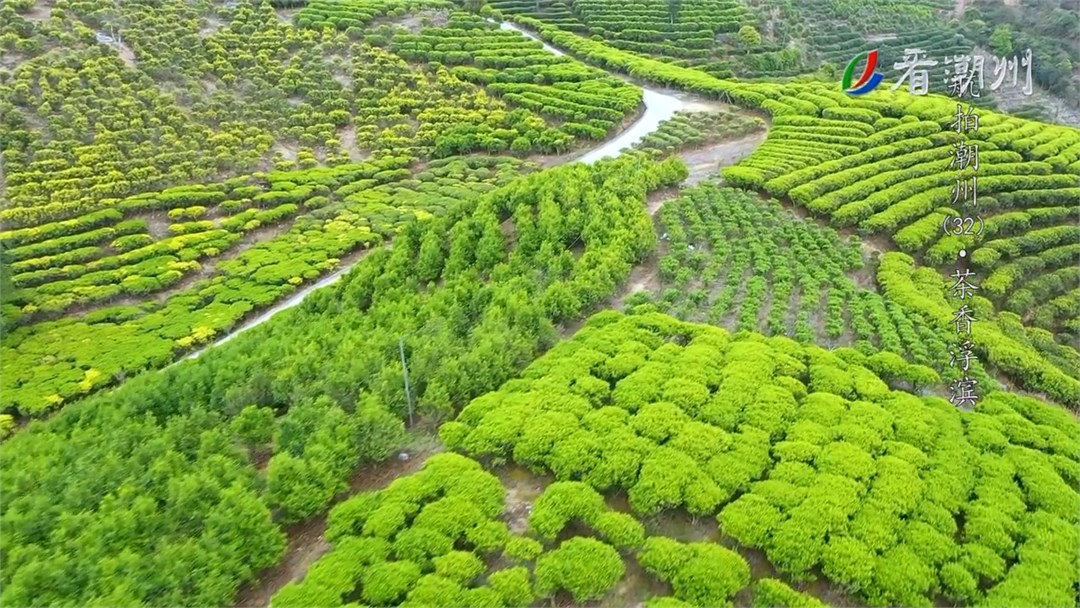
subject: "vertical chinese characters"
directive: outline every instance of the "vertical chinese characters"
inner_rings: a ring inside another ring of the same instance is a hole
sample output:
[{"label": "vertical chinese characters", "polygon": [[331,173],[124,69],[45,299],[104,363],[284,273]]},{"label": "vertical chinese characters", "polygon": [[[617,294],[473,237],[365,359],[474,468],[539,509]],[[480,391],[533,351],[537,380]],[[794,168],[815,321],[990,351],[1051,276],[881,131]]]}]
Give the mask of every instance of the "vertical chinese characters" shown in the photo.
[{"label": "vertical chinese characters", "polygon": [[[957,335],[957,343],[950,351],[950,366],[959,368],[963,375],[950,384],[950,402],[959,407],[973,408],[979,398],[978,381],[969,375],[972,363],[976,360],[971,334],[972,326],[977,320],[969,303],[979,289],[974,282],[975,273],[966,265],[966,249],[960,249],[960,267],[950,276],[955,280],[949,290],[952,298],[959,300],[960,305],[951,321]],[[977,209],[979,153],[978,145],[962,140],[955,144],[949,168],[961,171],[952,190],[952,204],[963,210],[958,217],[946,216],[944,230],[947,235],[961,236],[976,235],[980,233],[984,224],[981,217],[972,217],[965,215]],[[978,130],[978,116],[970,106],[965,111],[962,103],[958,103],[952,127],[960,135]],[[981,86],[973,76],[951,89],[958,97],[976,96]],[[974,230],[977,223],[980,227],[978,231]]]}]

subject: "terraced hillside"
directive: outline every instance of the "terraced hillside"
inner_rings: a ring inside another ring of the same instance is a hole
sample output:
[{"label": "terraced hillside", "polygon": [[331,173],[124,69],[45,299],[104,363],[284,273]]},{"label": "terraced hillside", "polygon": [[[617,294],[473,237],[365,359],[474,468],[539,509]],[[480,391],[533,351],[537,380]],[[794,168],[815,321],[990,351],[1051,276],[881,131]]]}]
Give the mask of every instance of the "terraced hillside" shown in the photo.
[{"label": "terraced hillside", "polygon": [[[954,167],[956,101],[881,91],[853,98],[814,78],[743,80],[774,52],[807,58],[797,42],[768,50],[791,17],[762,18],[761,5],[726,2],[635,3],[613,12],[608,2],[448,2],[444,0],[0,1],[0,122],[4,128],[0,252],[0,437],[0,604],[7,606],[542,606],[1074,606],[1080,604],[1080,424],[1080,356],[1075,347],[1075,215],[1080,209],[1080,131],[983,109],[966,140],[980,146],[978,234],[940,238],[941,223],[959,212],[952,188],[972,170]],[[949,404],[953,268],[962,247],[978,276],[973,331],[980,399],[968,408]],[[850,13],[872,27],[938,16],[939,5],[874,2]],[[708,57],[676,57],[668,50],[708,29],[714,36]],[[512,29],[529,30],[562,55]]]},{"label": "terraced hillside", "polygon": [[[596,69],[543,51],[536,42],[464,13],[449,14],[440,3],[442,24],[413,31],[399,24],[360,42],[317,26],[318,4],[307,5],[296,18],[301,28],[283,22],[268,4],[240,4],[234,7],[176,2],[161,7],[83,3],[37,22],[7,7],[3,9],[21,23],[18,51],[6,55],[20,65],[0,96],[12,111],[3,113],[13,135],[3,141],[7,192],[0,238],[9,285],[4,291],[4,356],[15,368],[3,378],[2,408],[36,415],[144,369],[162,367],[180,354],[229,332],[238,322],[357,257],[362,249],[388,238],[408,221],[444,214],[451,205],[535,166],[504,155],[556,154],[604,137],[638,114],[642,91]],[[138,62],[127,66],[108,44],[79,42],[58,53],[57,48],[92,28],[118,27]],[[403,15],[395,3],[359,3],[342,26]],[[430,40],[452,40],[456,51],[431,53]],[[245,173],[271,160],[276,171]],[[439,160],[470,152],[470,160]]]},{"label": "terraced hillside", "polygon": [[1039,94],[1032,99],[1006,87],[973,100],[982,105],[1007,107],[1025,115],[1080,127],[1076,89],[1080,84],[1080,50],[1053,41],[1080,38],[1076,0],[1029,0],[1022,6],[1001,0],[956,3],[952,0],[844,2],[837,0],[748,0],[744,3],[724,0],[493,0],[488,4],[505,14],[533,18],[571,32],[603,38],[609,45],[699,69],[720,78],[732,77],[765,80],[815,73],[838,81],[843,68],[856,55],[872,48],[879,50],[879,69],[891,83],[903,74],[892,67],[904,61],[906,49],[919,49],[939,65],[931,70],[930,90],[947,93],[946,69],[952,57],[975,54],[985,57],[986,88],[993,81],[994,57],[1021,56],[1028,47],[1033,50],[1032,81]]},{"label": "terraced hillside", "polygon": [[511,157],[479,157],[431,162],[423,173],[412,174],[406,158],[385,157],[379,160],[320,169],[286,171],[192,187],[177,187],[127,198],[117,205],[75,218],[5,233],[5,244],[19,244],[6,251],[14,291],[4,304],[15,312],[7,320],[16,326],[5,334],[2,357],[13,366],[3,376],[3,405],[26,415],[40,414],[140,370],[165,366],[182,353],[224,336],[243,319],[285,297],[386,240],[410,222],[444,214],[462,200],[491,189],[529,168]]}]

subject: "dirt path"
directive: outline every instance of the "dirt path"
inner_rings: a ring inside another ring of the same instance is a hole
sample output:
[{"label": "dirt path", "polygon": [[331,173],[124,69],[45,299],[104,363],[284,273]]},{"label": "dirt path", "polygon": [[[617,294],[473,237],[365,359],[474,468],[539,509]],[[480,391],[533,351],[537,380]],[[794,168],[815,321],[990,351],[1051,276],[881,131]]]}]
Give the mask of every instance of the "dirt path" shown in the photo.
[{"label": "dirt path", "polygon": [[515,465],[507,465],[492,471],[498,476],[506,491],[505,508],[502,516],[513,534],[524,534],[528,528],[528,519],[532,510],[532,504],[553,480],[550,476],[541,477],[534,474],[522,467]]},{"label": "dirt path", "polygon": [[[286,528],[288,542],[285,557],[281,563],[263,572],[256,583],[240,590],[235,606],[242,608],[267,608],[274,594],[289,582],[303,579],[310,566],[332,547],[325,537],[327,518],[325,513],[315,519]],[[355,473],[350,480],[348,490],[334,499],[332,506],[359,492],[381,489],[398,477],[417,471],[428,458],[444,449],[438,442],[427,438],[426,445],[414,452],[407,450],[408,460],[393,459],[364,466]]]},{"label": "dirt path", "polygon": [[136,56],[131,48],[126,43],[120,42],[114,43],[123,62],[130,68],[135,68],[137,64]]},{"label": "dirt path", "polygon": [[352,162],[359,162],[365,159],[366,155],[357,147],[356,140],[356,130],[354,125],[350,123],[341,130],[341,136],[340,140],[342,149],[346,151],[349,157]]},{"label": "dirt path", "polygon": [[205,38],[210,37],[223,27],[223,22],[218,18],[214,16],[206,16],[206,23],[199,28],[199,36]]},{"label": "dirt path", "polygon": [[753,152],[765,139],[768,133],[767,128],[750,134],[738,139],[718,142],[699,148],[683,152],[679,154],[688,167],[690,174],[684,184],[691,187],[717,172],[720,168],[733,165]]},{"label": "dirt path", "polygon": [[[964,14],[967,4],[967,0],[955,0],[954,10],[952,16],[956,18],[960,18]],[[1006,0],[1005,4],[1007,5],[1010,3]]]}]

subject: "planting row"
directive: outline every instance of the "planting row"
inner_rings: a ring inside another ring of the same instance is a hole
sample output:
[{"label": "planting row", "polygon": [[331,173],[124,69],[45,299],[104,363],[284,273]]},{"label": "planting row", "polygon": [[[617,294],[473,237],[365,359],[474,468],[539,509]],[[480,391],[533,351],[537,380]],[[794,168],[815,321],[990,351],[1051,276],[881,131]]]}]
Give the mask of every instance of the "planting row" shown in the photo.
[{"label": "planting row", "polygon": [[[393,160],[312,171],[270,173],[265,179],[274,186],[290,188],[315,185],[336,190],[335,202],[309,211],[278,236],[252,246],[230,259],[219,259],[193,283],[157,301],[123,303],[96,309],[82,316],[36,323],[11,330],[4,336],[3,357],[13,365],[3,378],[4,408],[16,408],[23,414],[38,414],[144,369],[162,367],[180,354],[223,335],[244,318],[268,306],[336,268],[341,257],[379,243],[413,221],[447,213],[462,200],[472,198],[516,176],[523,168],[518,160],[503,158],[440,161],[413,179],[404,179],[391,168]],[[183,266],[172,256],[158,273],[181,267],[193,274],[202,269],[194,261]],[[248,186],[237,186],[228,192],[242,191]],[[267,194],[289,192],[272,188]],[[138,270],[138,266],[129,266],[123,272]]]},{"label": "planting row", "polygon": [[703,112],[679,112],[671,119],[661,122],[657,129],[635,144],[634,148],[645,151],[654,156],[661,156],[673,153],[678,150],[691,149],[720,141],[737,138],[764,128],[764,121],[756,117],[749,117],[724,111]]},{"label": "planting row", "polygon": [[[661,536],[647,536],[645,526],[630,515],[609,509],[600,493],[582,482],[557,482],[547,486],[532,506],[525,532],[507,526],[506,491],[499,479],[474,460],[455,454],[441,454],[431,457],[420,472],[396,480],[383,490],[358,494],[334,508],[328,519],[327,537],[333,548],[310,567],[302,581],[289,583],[270,600],[273,608],[342,605],[351,597],[378,606],[463,606],[524,607],[566,592],[576,604],[611,597],[626,573],[624,557],[633,555],[649,574],[670,584],[674,595],[649,598],[647,606],[723,605],[751,581],[749,564],[734,551],[713,543],[683,543]],[[754,606],[824,606],[820,601],[799,593],[775,578],[755,583]],[[582,524],[576,534],[557,542],[573,521]],[[702,579],[699,573],[712,570],[716,576]]]},{"label": "planting row", "polygon": [[[245,174],[266,162],[272,153],[280,169],[355,162],[366,153],[440,157],[471,152],[503,153],[564,152],[576,141],[603,136],[637,109],[641,91],[567,58],[555,58],[521,36],[462,13],[454,13],[446,26],[417,33],[420,38],[454,34],[462,39],[450,52],[410,51],[406,32],[401,51],[423,65],[411,65],[384,47],[408,29],[385,23],[362,35],[364,45],[344,33],[302,19],[300,28],[283,22],[267,3],[220,6],[167,3],[163,6],[90,0],[53,11],[49,20],[31,22],[17,34],[27,40],[8,85],[0,93],[5,131],[2,147],[11,205],[0,212],[6,227],[19,228],[60,221],[104,208],[102,201],[223,175]],[[542,91],[484,91],[448,72],[439,65],[501,70],[512,64],[532,71],[540,61],[550,62],[545,83],[534,81],[535,72],[515,82],[574,84],[568,87],[545,86]],[[358,0],[354,6],[399,16],[409,7],[400,3]],[[95,31],[111,31],[107,43],[96,42]],[[537,114],[547,108],[548,121]]]},{"label": "planting row", "polygon": [[[911,315],[874,292],[857,286],[851,277],[863,268],[862,248],[856,241],[843,242],[834,231],[794,218],[775,201],[766,201],[743,191],[704,184],[682,192],[680,197],[666,203],[660,212],[661,228],[666,234],[667,252],[659,261],[659,286],[653,293],[643,292],[629,298],[628,306],[649,303],[684,320],[706,321],[735,330],[748,330],[793,337],[802,342],[831,346],[852,345],[865,354],[885,351],[903,355],[921,365],[941,369],[948,362],[946,336],[917,315]],[[924,386],[935,381],[935,375],[926,369],[921,379],[912,382]]]}]

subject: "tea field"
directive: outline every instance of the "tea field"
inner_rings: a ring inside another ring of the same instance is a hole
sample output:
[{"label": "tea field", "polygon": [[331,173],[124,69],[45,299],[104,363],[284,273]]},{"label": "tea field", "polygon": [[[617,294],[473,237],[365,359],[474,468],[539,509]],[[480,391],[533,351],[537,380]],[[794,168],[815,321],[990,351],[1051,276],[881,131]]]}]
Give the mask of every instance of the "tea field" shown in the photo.
[{"label": "tea field", "polygon": [[[958,133],[956,100],[881,88],[862,97],[843,94],[835,70],[869,45],[880,46],[885,61],[913,44],[939,53],[1030,44],[1040,53],[1039,95],[1065,97],[1071,89],[1071,52],[1044,49],[1070,32],[1069,2],[1034,2],[1026,15],[995,3],[730,0],[228,0],[0,0],[0,530],[0,603],[6,606],[649,606],[1074,606],[1080,604],[1080,322],[1075,318],[1080,290],[1080,130],[979,104],[977,129]],[[976,274],[972,336],[980,399],[971,407],[949,403],[956,340],[950,284],[961,250]],[[948,236],[941,229],[962,214],[956,181],[977,175],[979,222]],[[950,162],[961,145],[979,145],[978,170]],[[659,124],[633,143],[622,135]]]}]

